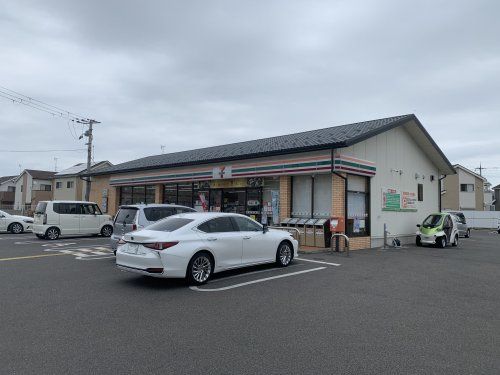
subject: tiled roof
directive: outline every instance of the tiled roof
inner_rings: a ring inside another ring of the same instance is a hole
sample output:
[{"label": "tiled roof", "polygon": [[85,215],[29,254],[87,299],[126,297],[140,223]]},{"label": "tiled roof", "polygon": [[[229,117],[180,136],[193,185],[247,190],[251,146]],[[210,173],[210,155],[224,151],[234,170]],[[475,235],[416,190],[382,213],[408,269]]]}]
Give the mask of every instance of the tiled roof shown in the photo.
[{"label": "tiled roof", "polygon": [[[80,173],[85,171],[87,167],[87,163],[79,163],[75,165],[59,172],[55,175],[56,177],[67,176],[72,176],[80,174]],[[100,162],[95,162],[91,164],[91,170],[96,170],[100,168],[102,168],[106,166],[106,164],[112,164],[107,161],[98,161]]]},{"label": "tiled roof", "polygon": [[17,176],[3,176],[1,177],[0,178],[0,184],[5,182],[11,180],[15,179]]},{"label": "tiled roof", "polygon": [[108,174],[139,170],[189,165],[257,157],[334,148],[346,147],[404,123],[412,119],[417,119],[414,115],[410,114],[350,124],[261,139],[204,148],[146,157],[104,168],[93,174]]},{"label": "tiled roof", "polygon": [[29,173],[32,177],[32,178],[36,179],[45,180],[49,180],[53,178],[55,174],[55,172],[51,171],[31,170],[27,169],[25,171]]}]

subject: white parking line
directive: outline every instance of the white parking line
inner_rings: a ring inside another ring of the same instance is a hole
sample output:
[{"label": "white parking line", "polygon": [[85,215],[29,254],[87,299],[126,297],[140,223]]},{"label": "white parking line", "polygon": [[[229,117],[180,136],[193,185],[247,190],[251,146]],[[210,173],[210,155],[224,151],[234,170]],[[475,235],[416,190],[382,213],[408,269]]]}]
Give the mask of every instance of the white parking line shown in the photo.
[{"label": "white parking line", "polygon": [[[252,275],[269,272],[279,270],[279,268],[274,267],[267,269],[254,271],[250,272],[246,272],[239,274],[231,276],[223,277],[217,279],[213,279],[210,281],[210,285],[211,284],[236,278],[244,277],[245,276]],[[296,264],[292,264],[287,268],[299,266]]]},{"label": "white parking line", "polygon": [[91,260],[98,260],[102,259],[115,258],[115,256],[113,255],[109,256],[93,257],[85,258],[81,257],[77,257],[74,259],[81,260],[86,260],[84,261]]},{"label": "white parking line", "polygon": [[294,260],[301,261],[316,263],[323,264],[334,266],[339,266],[342,264],[328,262],[315,260],[301,258],[297,258]]},{"label": "white parking line", "polygon": [[275,276],[265,278],[251,281],[237,284],[225,287],[209,289],[200,289],[199,287],[193,286],[190,287],[191,290],[201,292],[214,292],[227,290],[236,288],[248,285],[264,282],[275,279],[277,279],[297,275],[320,270],[326,269],[326,267],[319,267],[317,268],[311,269]]}]

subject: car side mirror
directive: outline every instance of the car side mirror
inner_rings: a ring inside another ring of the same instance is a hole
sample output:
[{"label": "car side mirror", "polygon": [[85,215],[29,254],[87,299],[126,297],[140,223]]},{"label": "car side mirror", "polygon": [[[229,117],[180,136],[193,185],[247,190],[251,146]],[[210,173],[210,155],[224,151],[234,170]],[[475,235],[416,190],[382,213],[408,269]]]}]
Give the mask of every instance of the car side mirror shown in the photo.
[{"label": "car side mirror", "polygon": [[268,225],[267,224],[263,224],[263,233],[265,233],[269,231]]},{"label": "car side mirror", "polygon": [[417,224],[416,226],[420,228],[421,226],[421,224]]}]

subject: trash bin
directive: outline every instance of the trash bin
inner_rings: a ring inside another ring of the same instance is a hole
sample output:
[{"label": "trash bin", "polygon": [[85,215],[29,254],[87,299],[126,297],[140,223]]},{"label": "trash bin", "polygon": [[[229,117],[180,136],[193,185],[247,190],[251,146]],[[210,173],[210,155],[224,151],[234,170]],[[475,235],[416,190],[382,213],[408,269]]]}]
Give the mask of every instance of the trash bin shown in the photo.
[{"label": "trash bin", "polygon": [[327,219],[318,219],[314,225],[315,246],[325,248],[330,246],[330,239],[329,220]]},{"label": "trash bin", "polygon": [[315,224],[318,219],[309,219],[305,224],[305,245],[308,246],[315,246]]},{"label": "trash bin", "polygon": [[305,241],[305,223],[309,220],[307,219],[299,219],[295,225],[295,226],[299,231],[299,244],[300,246],[304,246],[306,244]]},{"label": "trash bin", "polygon": [[293,219],[290,218],[286,218],[282,220],[280,224],[280,226],[284,227],[288,227],[289,222]]},{"label": "trash bin", "polygon": [[[288,221],[287,225],[288,227],[293,228],[299,229],[297,228],[296,228],[296,224],[299,220],[299,218],[292,218]],[[292,230],[290,231],[289,231],[296,240],[300,240],[300,237],[296,230]]]}]

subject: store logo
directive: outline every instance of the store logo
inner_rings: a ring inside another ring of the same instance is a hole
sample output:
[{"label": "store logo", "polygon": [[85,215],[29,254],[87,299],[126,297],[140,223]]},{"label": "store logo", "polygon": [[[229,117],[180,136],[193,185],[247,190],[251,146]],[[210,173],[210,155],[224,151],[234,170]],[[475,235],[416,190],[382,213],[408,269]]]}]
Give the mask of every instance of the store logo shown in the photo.
[{"label": "store logo", "polygon": [[220,167],[214,167],[213,170],[213,179],[224,179],[231,178],[232,176],[232,167],[230,166],[222,166]]}]

